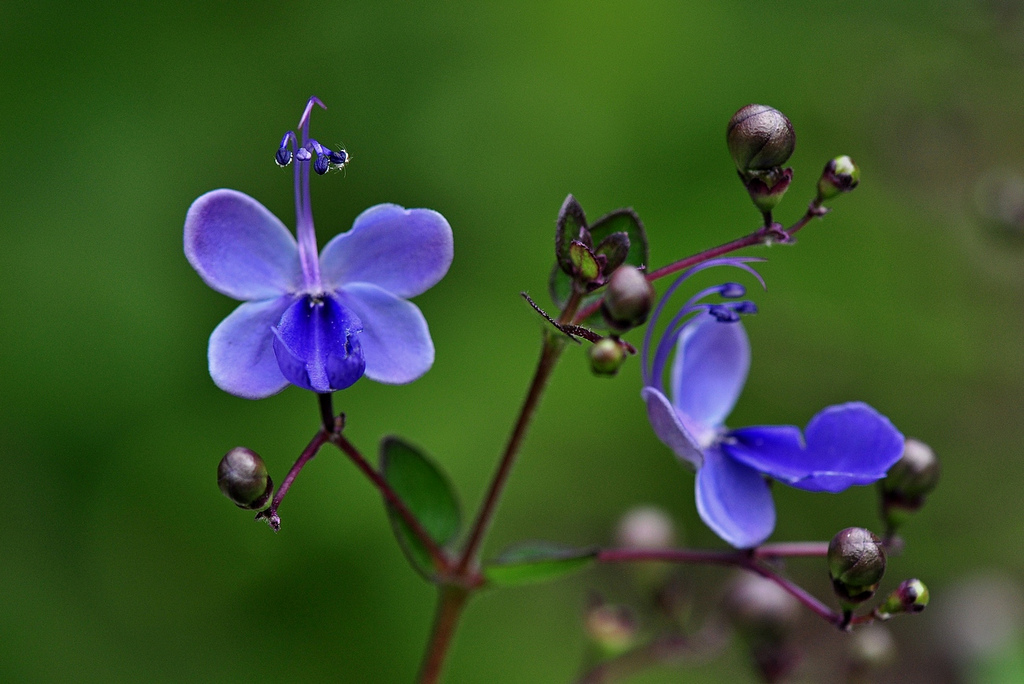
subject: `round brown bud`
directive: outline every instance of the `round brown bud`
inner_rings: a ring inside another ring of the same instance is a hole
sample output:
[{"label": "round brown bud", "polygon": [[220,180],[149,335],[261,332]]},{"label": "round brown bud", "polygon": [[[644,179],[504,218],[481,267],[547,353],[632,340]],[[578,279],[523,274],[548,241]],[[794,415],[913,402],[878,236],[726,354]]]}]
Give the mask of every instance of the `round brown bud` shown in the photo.
[{"label": "round brown bud", "polygon": [[730,153],[737,167],[742,174],[752,171],[766,171],[782,166],[790,157],[795,147],[795,133],[792,125],[788,118],[776,109],[764,105],[750,104],[737,111],[730,120],[727,131],[727,141]]},{"label": "round brown bud", "polygon": [[827,561],[834,588],[840,599],[853,604],[866,600],[872,596],[885,571],[886,557],[883,544],[879,538],[867,529],[854,527],[841,530],[830,542],[827,554]]},{"label": "round brown bud", "polygon": [[259,510],[266,506],[273,493],[273,484],[262,458],[256,453],[244,447],[235,447],[222,458],[218,467],[218,484],[223,494],[240,507],[252,510]]},{"label": "round brown bud", "polygon": [[643,272],[633,266],[624,265],[613,271],[605,292],[601,307],[603,317],[607,325],[614,330],[622,332],[635,328],[645,322],[651,310],[655,296],[654,289],[646,279]]}]

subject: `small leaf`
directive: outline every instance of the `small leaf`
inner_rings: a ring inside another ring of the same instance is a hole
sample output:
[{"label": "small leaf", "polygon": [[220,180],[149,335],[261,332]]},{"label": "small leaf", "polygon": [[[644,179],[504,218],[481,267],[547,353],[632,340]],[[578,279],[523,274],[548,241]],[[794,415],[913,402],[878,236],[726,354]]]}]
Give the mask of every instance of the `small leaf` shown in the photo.
[{"label": "small leaf", "polygon": [[[449,480],[436,464],[416,448],[396,437],[387,437],[381,442],[380,457],[380,472],[428,534],[439,546],[444,547],[457,536],[461,523],[459,503]],[[387,508],[391,524],[400,546],[414,568],[429,580],[435,578],[435,570],[430,554],[392,505],[388,504]]]},{"label": "small leaf", "polygon": [[613,211],[600,218],[589,228],[594,241],[599,244],[610,235],[617,232],[625,232],[628,237],[628,252],[623,262],[639,268],[647,265],[649,257],[649,247],[645,229],[639,217],[632,208],[621,208]]},{"label": "small leaf", "polygon": [[591,563],[597,555],[597,550],[592,548],[579,549],[562,546],[548,542],[529,542],[504,551],[495,561],[483,567],[483,575],[492,586],[507,587],[548,581],[556,579],[580,569]]},{"label": "small leaf", "polygon": [[555,243],[557,265],[567,274],[572,274],[572,263],[570,257],[570,245],[572,241],[581,239],[580,230],[587,227],[584,211],[573,195],[569,194],[564,201],[557,217]]},{"label": "small leaf", "polygon": [[598,245],[595,251],[596,255],[604,255],[606,258],[606,262],[602,268],[602,274],[608,276],[625,261],[629,251],[630,245],[628,233],[621,231],[612,233],[603,239]]}]

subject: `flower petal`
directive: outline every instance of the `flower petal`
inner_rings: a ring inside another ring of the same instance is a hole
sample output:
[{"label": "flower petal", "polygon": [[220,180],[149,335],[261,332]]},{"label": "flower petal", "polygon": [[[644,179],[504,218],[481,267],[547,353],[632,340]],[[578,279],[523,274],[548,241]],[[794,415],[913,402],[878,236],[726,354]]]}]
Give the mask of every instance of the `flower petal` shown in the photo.
[{"label": "flower petal", "polygon": [[645,387],[640,394],[647,406],[649,420],[655,433],[663,443],[667,446],[682,460],[695,469],[699,469],[703,463],[703,455],[696,438],[686,429],[676,412],[666,397],[659,391],[652,387]]},{"label": "flower petal", "polygon": [[441,214],[429,209],[408,209],[392,204],[381,204],[367,209],[357,217],[351,230],[332,239],[321,251],[321,275],[326,289],[339,289],[349,283],[361,282],[374,284],[400,297],[407,298],[420,294],[435,284],[446,274],[453,258],[453,241],[451,227]]},{"label": "flower petal", "polygon": [[188,210],[184,228],[184,251],[189,262],[209,286],[221,293],[239,300],[254,300],[269,299],[290,292],[297,292],[301,286],[301,271],[296,241],[284,225],[260,203],[243,193],[226,189],[210,191],[196,199]]},{"label": "flower petal", "polygon": [[770,536],[775,524],[775,509],[768,484],[760,473],[731,458],[715,447],[705,452],[704,466],[698,471],[696,479],[696,502],[700,517],[718,536],[736,548],[751,548],[757,546]]},{"label": "flower petal", "polygon": [[281,372],[288,381],[300,387],[319,393],[328,393],[349,387],[363,375],[365,363],[361,352],[359,338],[360,322],[357,316],[343,306],[331,295],[316,297],[306,295],[294,302],[284,313],[279,324],[274,330],[273,348]]},{"label": "flower petal", "polygon": [[750,363],[750,344],[741,322],[720,322],[710,314],[703,314],[691,323],[680,338],[672,370],[671,385],[674,406],[691,420],[711,428],[720,427],[737,401],[746,379]]},{"label": "flower petal", "polygon": [[789,426],[755,427],[732,431],[722,448],[735,458],[749,466],[795,487],[811,491],[839,492],[853,485],[864,485],[881,479],[902,454],[904,438],[888,419],[867,404],[855,402],[827,407],[812,418],[805,431],[806,447],[801,442],[799,429]]},{"label": "flower petal", "polygon": [[273,349],[273,336],[272,327],[278,324],[285,310],[291,305],[295,298],[291,296],[284,296],[275,299],[243,303],[217,326],[210,337],[208,353],[210,374],[216,385],[230,394],[249,399],[260,399],[273,395],[286,387],[288,382],[280,371]]},{"label": "flower petal", "polygon": [[418,308],[413,304],[375,285],[367,283],[352,283],[339,290],[336,295],[343,304],[358,316],[363,326],[362,332],[358,335],[366,365],[365,373],[370,379],[387,384],[402,384],[410,382],[423,375],[432,366],[434,359],[434,348],[426,321]]}]

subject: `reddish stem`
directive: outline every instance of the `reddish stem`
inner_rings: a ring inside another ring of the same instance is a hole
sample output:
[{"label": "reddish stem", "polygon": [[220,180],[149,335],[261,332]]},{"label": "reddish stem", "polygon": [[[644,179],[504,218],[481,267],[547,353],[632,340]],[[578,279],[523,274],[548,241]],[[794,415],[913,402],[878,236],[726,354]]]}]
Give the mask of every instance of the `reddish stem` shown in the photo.
[{"label": "reddish stem", "polygon": [[377,488],[385,499],[394,509],[429,553],[436,569],[439,574],[447,574],[450,570],[450,562],[444,551],[432,538],[419,521],[385,479],[372,467],[355,446],[351,444],[341,432],[336,432],[329,436],[329,441],[343,451],[357,467]]},{"label": "reddish stem", "polygon": [[[812,202],[803,216],[787,230],[779,224],[766,225],[745,236],[667,265],[646,274],[647,281],[651,282],[714,258],[754,245],[765,244],[773,239],[783,242],[788,241],[797,232],[807,225],[813,218],[823,216],[828,210]],[[578,323],[586,319],[597,311],[600,305],[600,299],[585,307],[574,317],[573,322]]]},{"label": "reddish stem", "polygon": [[422,684],[435,684],[440,680],[446,656],[451,644],[459,619],[469,597],[469,591],[463,588],[449,585],[440,587],[437,610],[430,640],[421,667],[418,681]]}]

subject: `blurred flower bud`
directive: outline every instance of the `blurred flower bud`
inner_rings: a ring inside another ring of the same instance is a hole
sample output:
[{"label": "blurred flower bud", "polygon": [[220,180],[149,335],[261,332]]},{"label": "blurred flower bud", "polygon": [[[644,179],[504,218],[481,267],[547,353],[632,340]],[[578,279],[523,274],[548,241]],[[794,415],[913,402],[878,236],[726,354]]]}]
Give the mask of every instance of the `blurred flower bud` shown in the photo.
[{"label": "blurred flower bud", "polygon": [[640,506],[627,511],[618,524],[616,531],[616,540],[619,545],[627,548],[647,550],[657,550],[671,548],[675,543],[675,533],[674,526],[670,518],[662,509],[652,506]]},{"label": "blurred flower bud", "polygon": [[902,457],[889,471],[882,483],[884,491],[898,495],[906,500],[925,496],[935,489],[939,480],[940,470],[939,463],[932,449],[926,444],[915,439],[906,439]]},{"label": "blurred flower bud", "polygon": [[623,332],[641,325],[648,318],[655,296],[654,289],[646,279],[642,271],[630,265],[624,265],[613,271],[604,295],[601,307],[601,311],[607,325],[614,330]]},{"label": "blurred flower bud", "polygon": [[885,479],[879,482],[881,494],[883,518],[890,532],[895,530],[924,504],[926,496],[934,490],[940,477],[940,465],[932,449],[927,445],[917,440],[907,438],[905,443],[903,456],[889,471]]},{"label": "blurred flower bud", "polygon": [[873,669],[886,666],[894,661],[896,656],[896,643],[889,629],[881,624],[870,624],[858,629],[850,636],[849,649],[852,667],[855,673],[866,673]]},{"label": "blurred flower bud", "polygon": [[798,617],[799,605],[795,598],[771,580],[748,573],[740,573],[729,583],[724,607],[731,622],[744,639],[763,681],[770,682],[784,681],[800,661],[800,653],[793,642],[792,632]]},{"label": "blurred flower bud", "polygon": [[780,637],[793,625],[798,615],[799,605],[795,598],[774,582],[761,576],[745,572],[737,574],[728,586],[725,607],[730,620],[738,630],[748,637],[754,635]]},{"label": "blurred flower bud", "polygon": [[619,341],[609,338],[604,338],[591,346],[588,352],[592,370],[596,375],[611,376],[616,375],[626,358],[626,353]]},{"label": "blurred flower bud", "polygon": [[852,190],[859,184],[860,170],[849,156],[843,155],[830,160],[824,169],[818,183],[818,194],[816,202],[818,204]]},{"label": "blurred flower bud", "polygon": [[827,554],[827,561],[835,593],[845,603],[854,605],[869,599],[874,593],[885,571],[886,559],[883,545],[880,539],[870,531],[863,528],[850,527],[841,531],[830,541]]},{"label": "blurred flower bud", "polygon": [[638,629],[636,620],[628,607],[606,603],[600,596],[593,596],[585,614],[585,629],[588,636],[601,650],[605,655],[610,656],[621,654],[633,646],[636,641]]},{"label": "blurred flower bud", "polygon": [[218,467],[218,484],[222,492],[239,507],[254,510],[259,510],[266,506],[273,493],[273,484],[262,459],[258,454],[244,447],[235,447],[222,458]]},{"label": "blurred flower bud", "polygon": [[737,111],[730,120],[727,131],[727,141],[730,153],[739,171],[743,174],[750,171],[767,171],[785,164],[793,152],[795,145],[795,133],[792,125],[788,118],[776,109],[764,105],[750,104]]},{"label": "blurred flower bud", "polygon": [[923,611],[929,602],[930,596],[927,588],[920,580],[910,579],[902,582],[896,590],[892,592],[883,604],[879,607],[877,611],[882,619],[887,619],[895,614],[904,613],[917,613]]}]

